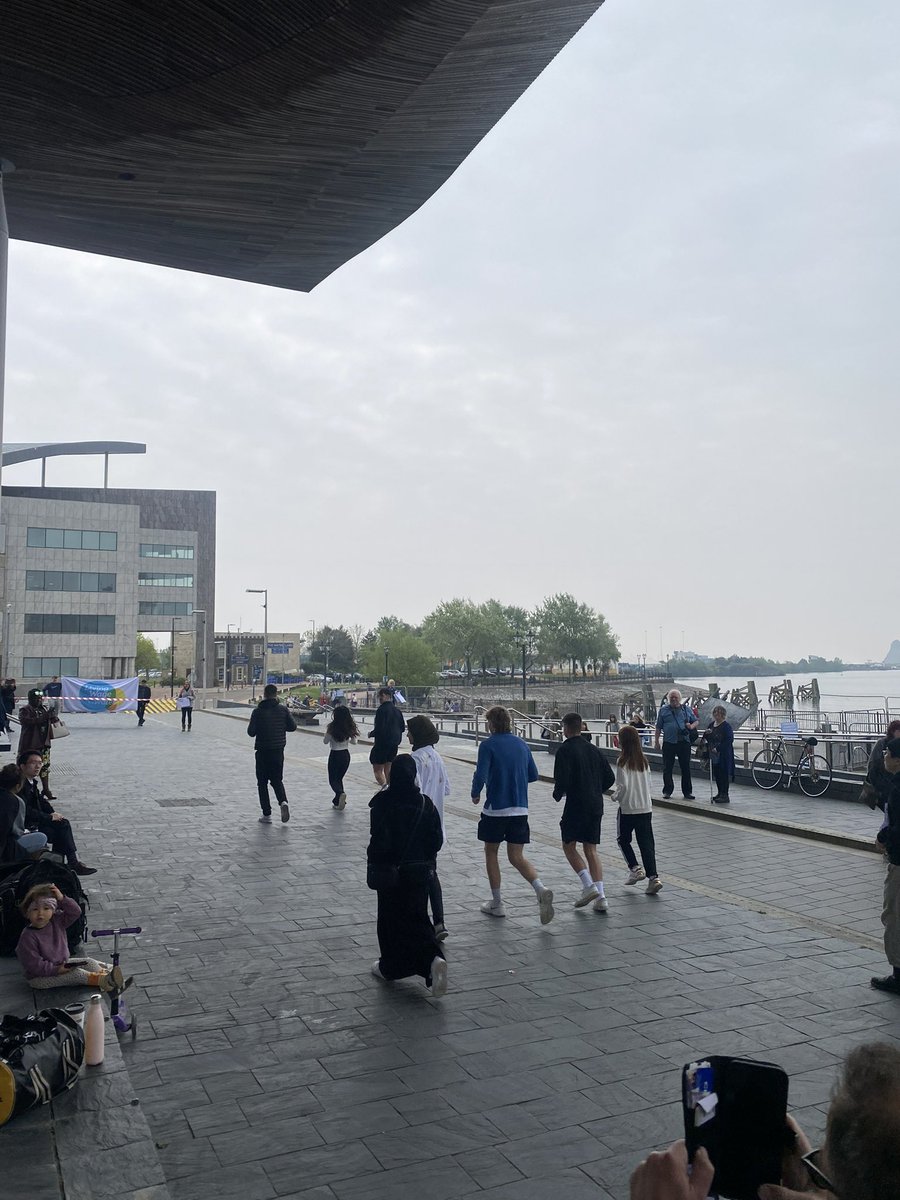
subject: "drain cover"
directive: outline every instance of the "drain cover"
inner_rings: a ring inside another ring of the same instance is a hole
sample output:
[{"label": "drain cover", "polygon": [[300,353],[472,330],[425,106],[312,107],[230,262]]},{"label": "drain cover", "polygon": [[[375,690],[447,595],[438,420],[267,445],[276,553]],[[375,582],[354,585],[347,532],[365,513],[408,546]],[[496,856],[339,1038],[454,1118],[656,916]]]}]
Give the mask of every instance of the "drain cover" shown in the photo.
[{"label": "drain cover", "polygon": [[157,799],[155,801],[160,807],[192,807],[213,806],[208,799],[200,797]]}]

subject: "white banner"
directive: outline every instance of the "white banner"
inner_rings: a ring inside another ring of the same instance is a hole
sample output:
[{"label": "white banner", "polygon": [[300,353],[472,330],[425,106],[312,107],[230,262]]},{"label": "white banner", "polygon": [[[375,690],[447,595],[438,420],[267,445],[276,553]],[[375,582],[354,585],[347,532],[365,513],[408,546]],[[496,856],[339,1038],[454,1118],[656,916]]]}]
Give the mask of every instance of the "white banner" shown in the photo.
[{"label": "white banner", "polygon": [[70,677],[62,677],[62,709],[66,712],[114,712],[137,709],[138,678],[114,680],[87,680]]}]

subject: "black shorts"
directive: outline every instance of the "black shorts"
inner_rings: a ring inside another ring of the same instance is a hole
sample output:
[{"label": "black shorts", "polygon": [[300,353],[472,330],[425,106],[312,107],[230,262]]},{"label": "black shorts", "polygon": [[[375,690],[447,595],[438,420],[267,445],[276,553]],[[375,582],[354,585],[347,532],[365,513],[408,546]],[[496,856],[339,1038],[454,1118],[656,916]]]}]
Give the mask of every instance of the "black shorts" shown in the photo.
[{"label": "black shorts", "polygon": [[481,814],[477,829],[477,837],[481,842],[496,844],[505,841],[509,844],[524,845],[530,843],[530,832],[527,816],[492,817]]},{"label": "black shorts", "polygon": [[399,745],[390,745],[375,743],[370,750],[369,760],[372,765],[384,765],[394,761],[398,753]]},{"label": "black shorts", "polygon": [[572,804],[567,801],[560,822],[561,835],[563,843],[579,842],[585,844],[598,844],[600,840],[601,825],[603,813],[603,804],[601,800],[597,802]]}]

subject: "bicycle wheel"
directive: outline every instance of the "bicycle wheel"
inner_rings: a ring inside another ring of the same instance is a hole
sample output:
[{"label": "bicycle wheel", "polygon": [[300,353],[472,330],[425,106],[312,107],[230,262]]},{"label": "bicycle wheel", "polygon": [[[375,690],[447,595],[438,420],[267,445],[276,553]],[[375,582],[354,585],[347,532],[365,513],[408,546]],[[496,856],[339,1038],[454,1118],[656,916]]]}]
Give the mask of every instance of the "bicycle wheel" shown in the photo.
[{"label": "bicycle wheel", "polygon": [[832,769],[825,757],[817,754],[809,754],[799,763],[797,778],[801,789],[807,796],[816,797],[823,795],[827,790],[832,780]]},{"label": "bicycle wheel", "polygon": [[782,782],[785,768],[785,764],[780,750],[765,748],[754,757],[751,767],[751,772],[754,783],[759,787],[766,790],[774,789]]}]

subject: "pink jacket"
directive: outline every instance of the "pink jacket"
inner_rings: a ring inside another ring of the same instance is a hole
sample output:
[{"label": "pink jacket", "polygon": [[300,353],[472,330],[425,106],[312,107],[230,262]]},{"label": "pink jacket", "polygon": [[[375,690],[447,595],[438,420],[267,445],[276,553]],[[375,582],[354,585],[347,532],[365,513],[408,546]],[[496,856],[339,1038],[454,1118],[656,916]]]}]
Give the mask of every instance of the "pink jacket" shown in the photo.
[{"label": "pink jacket", "polygon": [[28,926],[20,935],[16,949],[16,954],[28,979],[55,976],[59,967],[69,960],[70,954],[65,930],[82,915],[78,902],[64,896],[50,922],[41,930]]}]

